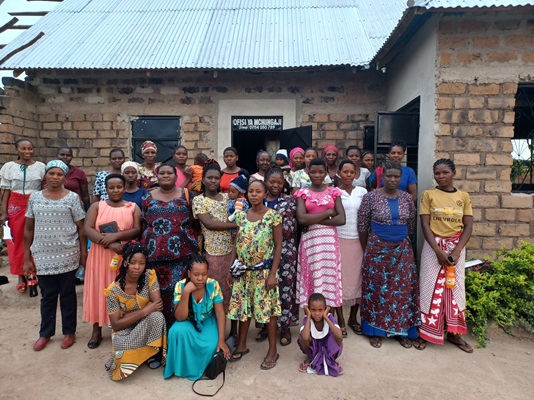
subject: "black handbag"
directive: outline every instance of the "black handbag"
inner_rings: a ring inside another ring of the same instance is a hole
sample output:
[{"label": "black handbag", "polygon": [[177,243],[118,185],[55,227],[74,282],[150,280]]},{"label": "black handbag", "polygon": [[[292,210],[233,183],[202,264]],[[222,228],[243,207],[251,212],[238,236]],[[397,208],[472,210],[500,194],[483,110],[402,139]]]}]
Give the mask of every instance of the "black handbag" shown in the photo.
[{"label": "black handbag", "polygon": [[[212,397],[216,395],[224,385],[225,381],[225,372],[227,361],[222,350],[221,350],[215,354],[210,362],[206,368],[202,376],[193,383],[192,388],[193,392],[198,395],[206,397]],[[205,394],[197,392],[194,388],[198,381],[203,380],[213,380],[217,378],[222,372],[223,376],[223,381],[221,385],[214,394]]]}]

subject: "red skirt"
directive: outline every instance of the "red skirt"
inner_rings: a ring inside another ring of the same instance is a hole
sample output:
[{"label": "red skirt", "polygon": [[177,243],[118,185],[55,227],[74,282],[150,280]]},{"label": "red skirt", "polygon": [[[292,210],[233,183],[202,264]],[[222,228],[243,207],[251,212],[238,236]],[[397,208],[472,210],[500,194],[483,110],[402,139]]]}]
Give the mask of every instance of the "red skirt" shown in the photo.
[{"label": "red skirt", "polygon": [[27,205],[30,195],[24,195],[17,193],[11,192],[8,203],[8,209],[7,213],[8,217],[8,224],[11,231],[12,240],[6,240],[8,253],[8,257],[10,265],[10,273],[16,275],[24,275],[24,229],[26,217],[25,216]]}]

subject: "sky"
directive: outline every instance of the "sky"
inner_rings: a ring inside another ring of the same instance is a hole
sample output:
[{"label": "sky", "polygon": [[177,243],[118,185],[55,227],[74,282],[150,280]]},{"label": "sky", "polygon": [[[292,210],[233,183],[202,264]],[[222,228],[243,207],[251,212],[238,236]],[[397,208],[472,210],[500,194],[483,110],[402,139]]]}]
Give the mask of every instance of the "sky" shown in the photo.
[{"label": "sky", "polygon": [[[29,2],[25,0],[0,0],[0,26],[2,26],[8,22],[13,18],[7,12],[34,11],[49,11],[59,4],[58,2],[35,1]],[[8,44],[19,35],[25,31],[23,30],[16,30],[10,29],[0,34],[0,44]],[[17,17],[19,20],[16,25],[33,25],[41,17]],[[7,76],[12,77],[13,75],[12,71],[0,71],[0,77]],[[18,79],[24,79],[24,75],[20,75]],[[0,81],[0,87],[4,87],[3,86]]]}]

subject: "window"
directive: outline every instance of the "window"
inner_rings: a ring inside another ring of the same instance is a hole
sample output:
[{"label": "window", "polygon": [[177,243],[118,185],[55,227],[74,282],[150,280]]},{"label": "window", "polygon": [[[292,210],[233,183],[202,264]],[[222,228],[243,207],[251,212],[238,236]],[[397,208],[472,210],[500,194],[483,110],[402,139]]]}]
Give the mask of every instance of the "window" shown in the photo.
[{"label": "window", "polygon": [[512,192],[521,192],[534,193],[533,162],[533,158],[534,150],[533,146],[534,130],[534,84],[526,84],[524,85],[519,85],[516,97],[514,128],[514,137],[512,140],[512,152],[513,162],[511,174],[512,188]]},{"label": "window", "polygon": [[172,162],[175,146],[181,143],[180,128],[180,118],[169,116],[141,116],[137,119],[132,121],[132,157],[134,161],[142,163],[143,161],[140,150],[141,144],[147,140],[153,141],[157,147],[157,162]]}]

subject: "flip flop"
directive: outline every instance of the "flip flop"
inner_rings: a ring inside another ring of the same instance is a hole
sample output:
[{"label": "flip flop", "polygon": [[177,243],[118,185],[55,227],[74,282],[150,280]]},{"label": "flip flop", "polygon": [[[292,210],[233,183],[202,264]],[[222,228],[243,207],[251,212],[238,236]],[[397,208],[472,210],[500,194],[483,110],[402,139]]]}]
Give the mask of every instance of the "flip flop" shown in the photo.
[{"label": "flip flop", "polygon": [[362,335],[362,333],[361,324],[357,322],[353,324],[349,324],[350,329],[357,335]]},{"label": "flip flop", "polygon": [[279,358],[279,354],[277,354],[274,360],[269,361],[264,359],[260,367],[261,370],[269,370],[275,367],[277,362]]},{"label": "flip flop", "polygon": [[421,351],[425,350],[427,345],[427,341],[419,337],[420,338],[418,338],[412,342],[414,348]]},{"label": "flip flop", "polygon": [[346,327],[341,327],[342,337],[345,338],[348,336],[347,332]]},{"label": "flip flop", "polygon": [[405,337],[398,337],[397,339],[400,344],[403,348],[408,349],[412,348],[413,345],[411,340]]},{"label": "flip flop", "polygon": [[307,373],[307,370],[310,365],[311,365],[310,362],[304,361],[300,363],[298,368],[299,372],[303,373]]},{"label": "flip flop", "polygon": [[156,369],[160,367],[161,365],[161,358],[160,356],[156,356],[149,359],[147,364],[150,369]]},{"label": "flip flop", "polygon": [[447,341],[455,345],[460,349],[465,352],[470,354],[474,352],[474,349],[464,340],[460,338],[461,342],[458,342],[451,340],[447,337]]},{"label": "flip flop", "polygon": [[382,344],[381,338],[375,336],[370,338],[370,345],[375,348],[381,348]]},{"label": "flip flop", "polygon": [[259,342],[266,340],[268,338],[268,334],[267,331],[261,330],[257,335],[255,339],[258,343]]},{"label": "flip flop", "polygon": [[247,348],[246,350],[242,351],[234,351],[231,355],[229,361],[230,362],[235,362],[240,361],[243,357],[245,355],[249,353],[251,351]]},{"label": "flip flop", "polygon": [[25,293],[27,288],[27,286],[26,282],[21,283],[16,285],[16,290],[20,293]]}]

